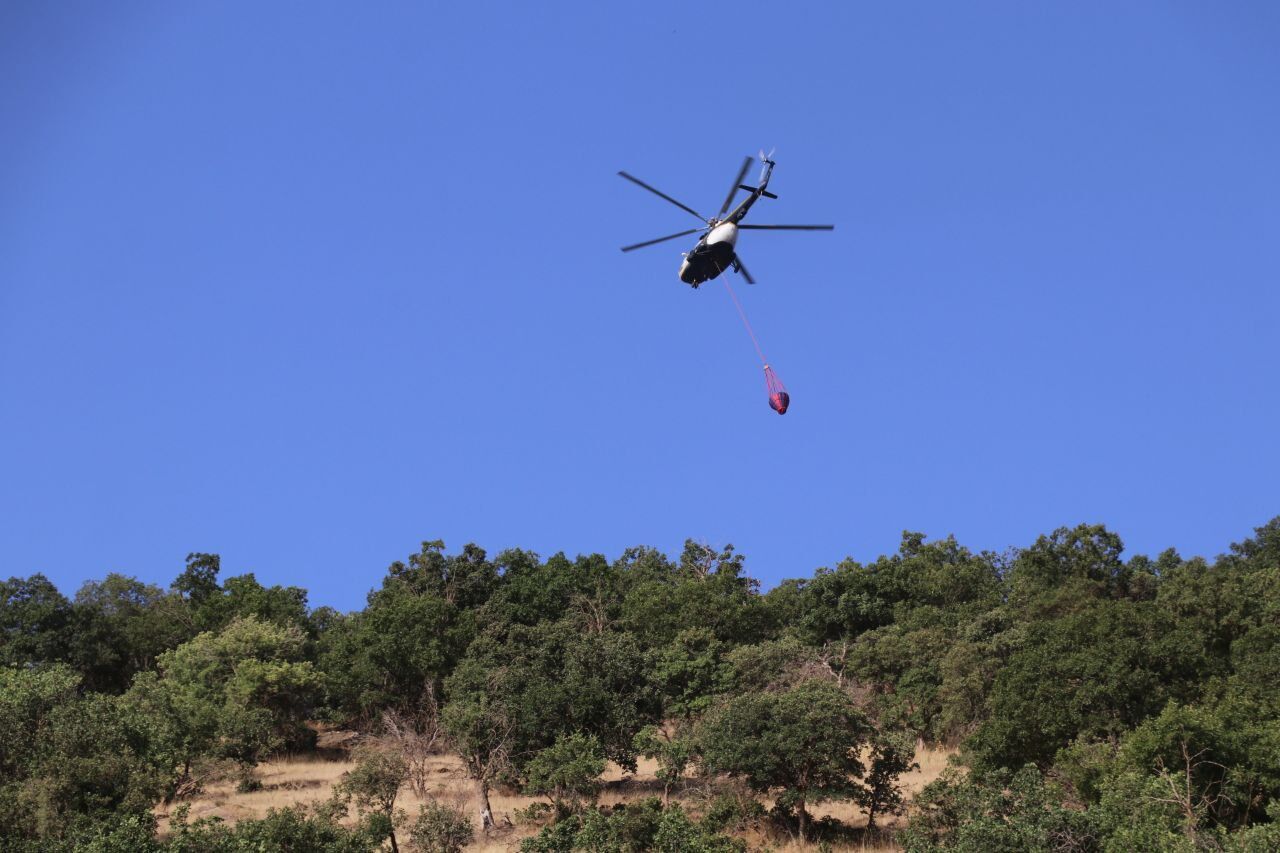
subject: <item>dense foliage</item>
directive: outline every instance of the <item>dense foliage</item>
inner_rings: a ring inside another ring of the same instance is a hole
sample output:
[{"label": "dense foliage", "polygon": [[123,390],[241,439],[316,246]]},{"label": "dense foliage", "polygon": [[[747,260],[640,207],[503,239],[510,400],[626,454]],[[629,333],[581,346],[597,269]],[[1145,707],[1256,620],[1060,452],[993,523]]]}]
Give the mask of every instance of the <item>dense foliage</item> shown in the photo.
[{"label": "dense foliage", "polygon": [[[0,837],[6,849],[154,850],[373,849],[398,837],[426,849],[455,850],[482,827],[437,803],[411,818],[396,807],[396,792],[419,776],[424,750],[449,748],[462,759],[487,809],[490,789],[525,790],[554,802],[555,819],[525,844],[528,850],[741,850],[718,803],[702,814],[670,799],[695,774],[767,796],[774,829],[825,838],[832,823],[810,821],[810,809],[824,800],[853,799],[874,821],[903,808],[897,778],[911,768],[914,741],[959,747],[961,763],[917,796],[899,840],[911,850],[1267,850],[1280,848],[1280,518],[1213,560],[1124,555],[1120,537],[1101,526],[1065,527],[1005,554],[973,553],[955,541],[906,532],[898,552],[865,564],[850,560],[761,593],[739,554],[689,543],[678,559],[641,547],[616,559],[506,551],[492,558],[473,544],[452,555],[437,541],[392,566],[362,611],[311,609],[300,587],[263,587],[252,574],[222,579],[217,555],[193,554],[167,590],[117,573],[86,584],[70,599],[40,574],[0,581]],[[164,838],[156,837],[152,808],[197,790],[208,762],[233,762],[250,788],[255,764],[273,753],[310,749],[318,723],[395,733],[381,751],[364,752],[332,802],[313,810],[287,809],[233,826],[178,818]],[[657,759],[663,796],[625,808],[593,805],[605,759],[632,768],[640,755]]]}]

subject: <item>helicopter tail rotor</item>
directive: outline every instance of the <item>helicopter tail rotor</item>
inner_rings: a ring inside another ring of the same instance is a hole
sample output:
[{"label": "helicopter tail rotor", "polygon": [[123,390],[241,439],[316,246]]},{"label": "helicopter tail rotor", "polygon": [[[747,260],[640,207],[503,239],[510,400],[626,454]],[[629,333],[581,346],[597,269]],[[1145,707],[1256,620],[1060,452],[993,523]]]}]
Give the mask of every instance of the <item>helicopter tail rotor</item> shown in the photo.
[{"label": "helicopter tail rotor", "polygon": [[762,166],[760,181],[762,185],[766,183],[771,175],[772,169],[776,165],[772,158],[776,150],[776,146],[766,155],[763,149],[760,149],[758,156]]}]

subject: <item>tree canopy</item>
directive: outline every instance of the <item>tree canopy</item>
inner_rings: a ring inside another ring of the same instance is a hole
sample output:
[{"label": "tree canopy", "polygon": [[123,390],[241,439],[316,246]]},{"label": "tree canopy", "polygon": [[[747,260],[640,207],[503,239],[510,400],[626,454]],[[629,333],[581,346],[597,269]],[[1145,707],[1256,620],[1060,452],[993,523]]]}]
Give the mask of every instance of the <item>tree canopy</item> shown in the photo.
[{"label": "tree canopy", "polygon": [[[1121,536],[1099,524],[1062,527],[998,555],[908,530],[894,554],[800,572],[763,594],[742,553],[689,541],[677,557],[639,546],[615,558],[510,549],[494,556],[470,543],[455,553],[430,540],[390,566],[357,612],[311,607],[301,586],[263,586],[252,572],[224,578],[218,554],[191,553],[167,587],[113,571],[67,596],[40,573],[0,581],[0,835],[16,849],[228,850],[292,839],[317,849],[372,849],[396,832],[399,765],[369,761],[347,786],[368,814],[359,826],[344,826],[321,814],[286,810],[232,827],[179,820],[167,840],[156,838],[150,807],[161,797],[181,799],[204,760],[235,761],[250,784],[255,764],[274,753],[309,749],[319,722],[376,733],[390,720],[401,742],[450,749],[461,758],[485,803],[492,787],[538,792],[559,804],[560,820],[526,843],[528,849],[738,849],[719,823],[694,820],[675,796],[693,782],[730,779],[772,800],[777,824],[822,836],[809,811],[825,800],[854,800],[873,821],[904,806],[898,779],[911,767],[916,740],[956,748],[967,771],[946,774],[914,800],[900,841],[910,850],[1274,849],[1280,834],[1280,528],[1278,517],[1212,558],[1127,554]],[[604,761],[633,769],[640,754],[657,759],[663,796],[628,813],[590,804]],[[424,811],[405,835],[453,849],[473,828],[442,806]]]}]

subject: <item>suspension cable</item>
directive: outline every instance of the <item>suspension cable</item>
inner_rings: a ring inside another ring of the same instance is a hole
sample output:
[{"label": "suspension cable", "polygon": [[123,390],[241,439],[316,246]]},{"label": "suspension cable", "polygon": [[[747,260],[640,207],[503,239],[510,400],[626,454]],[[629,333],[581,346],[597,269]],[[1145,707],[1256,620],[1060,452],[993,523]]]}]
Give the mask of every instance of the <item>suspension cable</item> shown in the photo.
[{"label": "suspension cable", "polygon": [[763,365],[767,368],[768,364],[759,345],[755,335],[736,294],[730,284],[726,275],[722,280],[734,304],[751,339],[753,345]]}]

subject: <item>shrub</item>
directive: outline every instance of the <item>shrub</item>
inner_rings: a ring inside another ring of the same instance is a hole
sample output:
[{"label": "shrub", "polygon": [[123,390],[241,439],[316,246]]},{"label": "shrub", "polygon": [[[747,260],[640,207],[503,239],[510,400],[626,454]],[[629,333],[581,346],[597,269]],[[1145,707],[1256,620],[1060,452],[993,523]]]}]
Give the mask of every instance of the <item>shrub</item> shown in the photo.
[{"label": "shrub", "polygon": [[420,807],[419,814],[410,826],[410,836],[415,846],[424,853],[458,853],[474,837],[474,830],[468,817],[460,809],[432,800]]},{"label": "shrub", "polygon": [[308,814],[302,806],[270,810],[265,818],[241,820],[231,828],[218,819],[207,818],[188,823],[186,819],[188,810],[185,806],[175,811],[172,823],[172,834],[164,848],[169,853],[240,853],[244,851],[313,851],[317,853],[370,853],[381,849],[385,834],[360,826],[354,829],[347,829],[325,814]]},{"label": "shrub", "polygon": [[656,796],[629,807],[620,805],[607,813],[599,809],[591,809],[579,814],[569,816],[523,842],[521,848],[522,853],[573,853],[578,850],[596,853],[638,853],[642,851],[657,851],[661,853],[746,853],[746,843],[694,823],[679,805],[664,808]]},{"label": "shrub", "polygon": [[519,824],[540,824],[549,818],[553,812],[552,806],[546,802],[535,801],[525,808],[516,808],[514,812],[515,822]]},{"label": "shrub", "polygon": [[573,734],[559,737],[554,745],[540,751],[524,768],[526,793],[548,795],[558,810],[567,802],[576,805],[580,799],[593,799],[598,789],[598,778],[605,768],[605,755],[600,743],[593,735]]},{"label": "shrub", "polygon": [[720,794],[714,798],[708,807],[701,821],[702,826],[709,831],[717,832],[725,830],[742,831],[755,824],[767,816],[768,812],[760,802],[745,792],[735,791]]}]

